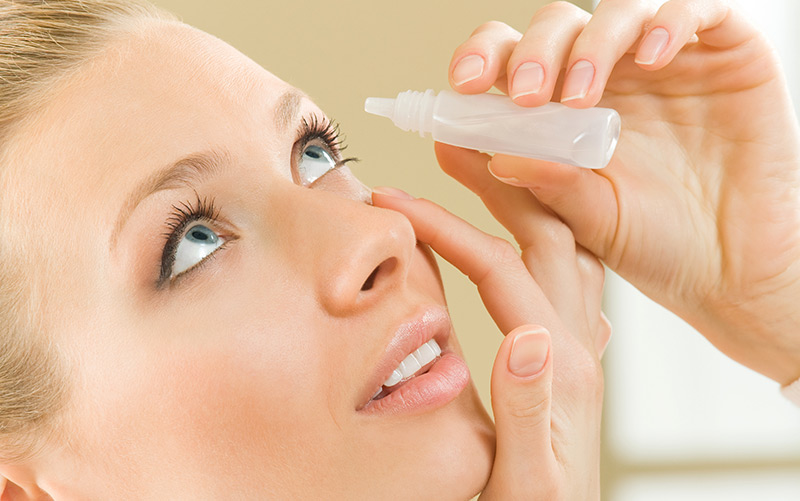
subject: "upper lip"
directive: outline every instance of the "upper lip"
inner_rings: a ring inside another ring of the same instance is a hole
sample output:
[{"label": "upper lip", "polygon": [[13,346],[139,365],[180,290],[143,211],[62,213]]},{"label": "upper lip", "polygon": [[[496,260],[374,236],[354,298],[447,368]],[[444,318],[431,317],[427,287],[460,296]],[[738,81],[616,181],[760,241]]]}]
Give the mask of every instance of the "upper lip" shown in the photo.
[{"label": "upper lip", "polygon": [[381,358],[376,368],[359,397],[359,409],[364,407],[402,361],[419,347],[434,338],[440,348],[444,351],[451,328],[450,318],[446,310],[440,307],[429,307],[399,325],[385,349]]}]

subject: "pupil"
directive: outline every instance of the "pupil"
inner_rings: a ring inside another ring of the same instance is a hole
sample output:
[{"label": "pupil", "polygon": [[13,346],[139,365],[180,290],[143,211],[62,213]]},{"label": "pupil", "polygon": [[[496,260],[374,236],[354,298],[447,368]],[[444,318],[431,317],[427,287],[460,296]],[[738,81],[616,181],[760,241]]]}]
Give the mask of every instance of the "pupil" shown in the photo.
[{"label": "pupil", "polygon": [[202,232],[198,230],[193,230],[192,233],[192,237],[197,240],[204,241],[208,240],[210,238],[207,234]]},{"label": "pupil", "polygon": [[320,159],[321,157],[320,153],[316,151],[310,149],[306,151],[306,155],[314,159]]}]

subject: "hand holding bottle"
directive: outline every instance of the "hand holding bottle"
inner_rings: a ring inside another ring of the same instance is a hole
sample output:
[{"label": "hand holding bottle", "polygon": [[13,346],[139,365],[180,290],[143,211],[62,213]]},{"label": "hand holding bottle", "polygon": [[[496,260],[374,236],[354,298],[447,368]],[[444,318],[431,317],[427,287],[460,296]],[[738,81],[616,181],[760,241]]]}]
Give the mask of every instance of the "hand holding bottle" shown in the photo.
[{"label": "hand holding bottle", "polygon": [[[536,13],[524,35],[497,21],[480,26],[455,52],[450,67],[451,84],[459,93],[483,93],[494,85],[523,106],[538,106],[555,99],[576,109],[599,105],[617,110],[622,118],[622,135],[608,168],[597,171],[497,154],[489,165],[492,173],[506,183],[525,188],[570,226],[577,241],[655,300],[681,315],[730,357],[784,384],[800,377],[800,217],[800,131],[774,49],[740,12],[721,0],[671,0],[658,9],[646,1],[602,0],[593,16],[566,2],[551,3]],[[499,200],[498,180],[474,182],[477,171],[485,171],[489,156],[437,143],[437,155],[444,170],[475,190],[493,212],[508,200]]]}]

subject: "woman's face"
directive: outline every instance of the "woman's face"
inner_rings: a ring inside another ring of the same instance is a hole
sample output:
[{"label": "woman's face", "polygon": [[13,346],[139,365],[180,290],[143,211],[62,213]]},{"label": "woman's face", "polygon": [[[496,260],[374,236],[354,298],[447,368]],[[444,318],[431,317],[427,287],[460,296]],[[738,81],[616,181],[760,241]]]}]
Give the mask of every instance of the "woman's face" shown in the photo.
[{"label": "woman's face", "polygon": [[[27,194],[16,203],[30,237],[43,249],[42,269],[48,270],[46,319],[58,348],[67,355],[72,383],[64,420],[68,441],[43,456],[40,480],[51,493],[94,499],[113,497],[204,498],[468,498],[484,485],[493,457],[491,424],[470,381],[447,316],[438,271],[429,251],[417,243],[409,222],[400,214],[370,206],[370,193],[344,167],[331,169],[341,159],[323,113],[305,96],[219,40],[184,25],[156,24],[145,35],[118,42],[63,86],[36,121],[27,124],[11,157],[15,190]],[[369,400],[400,361],[432,338],[444,352],[427,374],[410,380],[382,399]]]}]

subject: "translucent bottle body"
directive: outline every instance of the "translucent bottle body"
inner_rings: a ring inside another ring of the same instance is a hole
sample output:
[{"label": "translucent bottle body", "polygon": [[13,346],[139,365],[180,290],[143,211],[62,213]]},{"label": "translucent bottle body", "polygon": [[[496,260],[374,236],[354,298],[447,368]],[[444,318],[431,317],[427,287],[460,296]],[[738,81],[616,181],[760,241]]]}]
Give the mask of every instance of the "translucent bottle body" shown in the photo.
[{"label": "translucent bottle body", "polygon": [[549,103],[540,107],[526,108],[516,105],[506,96],[488,94],[464,95],[449,91],[441,91],[437,96],[431,89],[425,92],[407,91],[399,94],[395,99],[369,98],[365,104],[365,111],[390,118],[400,128],[419,132],[423,136],[430,134],[435,140],[452,145],[489,152],[507,154],[569,164],[589,168],[604,168],[611,159],[620,133],[620,118],[616,111],[604,108],[574,109],[558,103]]}]

